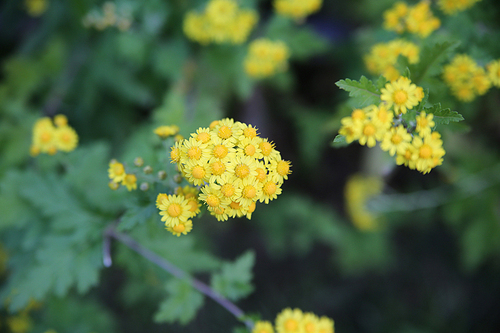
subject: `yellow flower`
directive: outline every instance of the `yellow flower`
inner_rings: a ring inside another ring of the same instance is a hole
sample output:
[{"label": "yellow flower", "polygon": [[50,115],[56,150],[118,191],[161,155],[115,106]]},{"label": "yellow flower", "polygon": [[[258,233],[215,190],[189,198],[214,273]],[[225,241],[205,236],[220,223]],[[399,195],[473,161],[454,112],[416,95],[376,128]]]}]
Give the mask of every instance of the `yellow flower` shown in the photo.
[{"label": "yellow flower", "polygon": [[425,112],[421,112],[416,118],[416,131],[421,137],[425,137],[425,136],[430,134],[432,129],[435,125],[435,123],[433,120],[433,114],[426,115],[426,113]]},{"label": "yellow flower", "polygon": [[278,159],[273,160],[268,164],[268,168],[270,180],[279,184],[283,184],[284,180],[288,180],[288,175],[291,174],[291,169],[290,171],[291,163],[292,162],[283,160],[282,160],[280,156]]},{"label": "yellow flower", "polygon": [[431,33],[440,27],[440,20],[434,17],[430,9],[430,2],[426,1],[421,1],[410,9],[406,21],[407,26],[407,30],[411,33],[418,34],[421,38],[425,38]]},{"label": "yellow flower", "polygon": [[7,318],[7,325],[9,328],[10,332],[15,333],[26,333],[30,331],[32,329],[33,325],[32,320],[28,315],[24,313],[21,313]]},{"label": "yellow flower", "polygon": [[281,15],[293,18],[297,20],[300,20],[309,15],[319,10],[321,7],[323,0],[275,0],[274,3],[275,10]]},{"label": "yellow flower", "polygon": [[482,1],[480,0],[437,0],[437,3],[440,8],[444,13],[448,15],[452,15],[460,11],[463,11],[471,7],[477,2]]},{"label": "yellow flower", "polygon": [[274,333],[274,331],[273,327],[271,323],[267,321],[257,321],[255,324],[253,330],[252,328],[252,333]]},{"label": "yellow flower", "polygon": [[171,125],[169,126],[163,126],[157,127],[153,132],[161,138],[164,139],[168,137],[176,135],[179,131],[179,127],[176,125]]},{"label": "yellow flower", "polygon": [[311,313],[304,313],[301,323],[302,328],[303,328],[302,332],[307,333],[317,333],[318,329],[319,319],[315,314]]},{"label": "yellow flower", "polygon": [[404,19],[408,12],[408,7],[406,3],[399,1],[397,1],[392,8],[387,10],[383,13],[384,19],[383,25],[386,30],[391,30],[400,33],[404,32],[405,28],[405,23]]},{"label": "yellow flower", "polygon": [[118,162],[114,160],[112,160],[109,164],[108,174],[111,181],[116,182],[114,183],[119,183],[123,181],[126,175],[125,170],[123,164]]},{"label": "yellow flower", "polygon": [[178,225],[172,226],[167,226],[166,229],[174,235],[178,237],[182,234],[186,235],[188,233],[192,230],[193,225],[191,220],[186,220],[188,221],[179,221]]},{"label": "yellow flower", "polygon": [[57,149],[64,152],[68,152],[72,151],[77,147],[78,143],[78,136],[75,130],[69,126],[64,125],[59,127],[55,129],[55,142]]},{"label": "yellow flower", "polygon": [[442,158],[445,154],[445,151],[442,147],[442,141],[438,135],[433,135],[430,133],[421,138],[422,137],[414,137],[412,142],[415,149],[412,159],[415,161],[415,165],[416,169],[424,174],[430,172],[432,168],[442,164]]},{"label": "yellow flower", "polygon": [[54,123],[57,127],[61,127],[69,125],[68,124],[68,120],[66,116],[62,114],[59,114],[54,117]]},{"label": "yellow flower", "polygon": [[323,316],[319,318],[318,327],[318,333],[334,333],[334,321],[331,319],[325,316]]},{"label": "yellow flower", "polygon": [[416,44],[400,39],[396,39],[386,43],[379,43],[373,46],[368,54],[364,56],[365,64],[370,72],[374,74],[381,74],[387,79],[391,81],[395,80],[400,77],[400,74],[394,66],[397,62],[399,56],[403,56],[407,58],[409,63],[412,64],[418,63],[420,49]]},{"label": "yellow flower", "polygon": [[268,205],[268,202],[278,198],[276,197],[282,193],[281,185],[280,184],[275,182],[270,179],[266,180],[268,181],[263,182],[262,186],[261,195],[259,199],[260,202],[264,202]]},{"label": "yellow flower", "polygon": [[415,164],[416,166],[414,155],[416,148],[411,144],[404,146],[404,151],[397,151],[396,160],[397,165],[404,165],[411,169],[415,169]]},{"label": "yellow flower", "polygon": [[133,174],[126,174],[122,181],[122,185],[126,186],[129,192],[130,191],[137,189],[137,177]]},{"label": "yellow flower", "polygon": [[47,0],[25,0],[25,4],[28,14],[32,16],[41,16],[47,9],[49,4]]},{"label": "yellow flower", "polygon": [[497,87],[500,87],[500,59],[498,59],[487,64],[486,69],[487,67],[488,76],[492,84]]},{"label": "yellow flower", "polygon": [[192,212],[191,212],[189,203],[183,195],[165,195],[160,193],[161,197],[159,201],[157,197],[158,207],[160,210],[160,215],[162,216],[161,221],[165,222],[165,227],[173,227],[177,225],[182,222],[187,222],[190,217]]},{"label": "yellow flower", "polygon": [[405,152],[407,146],[412,140],[411,134],[408,133],[406,128],[402,124],[397,127],[393,127],[388,131],[384,135],[383,139],[380,145],[381,149],[385,151],[388,151],[391,156],[393,156],[397,153],[402,154]]},{"label": "yellow flower", "polygon": [[386,102],[389,108],[390,108],[392,105],[396,114],[402,113],[406,113],[408,109],[411,109],[415,106],[420,102],[422,98],[422,94],[417,90],[417,86],[411,82],[411,80],[405,77],[401,77],[394,81],[386,84],[384,88],[381,89],[381,100]]},{"label": "yellow flower", "polygon": [[376,229],[378,225],[377,220],[377,216],[367,210],[366,205],[367,201],[372,197],[381,193],[383,187],[383,183],[381,179],[377,177],[368,177],[356,174],[349,178],[345,186],[344,192],[346,205],[346,209],[353,223],[359,230],[368,231]]},{"label": "yellow flower", "polygon": [[375,146],[377,142],[381,140],[386,130],[384,127],[380,126],[380,124],[371,120],[367,120],[362,124],[362,128],[359,140],[360,145],[366,145],[371,148]]},{"label": "yellow flower", "polygon": [[273,76],[277,73],[286,71],[288,67],[289,49],[283,41],[273,41],[264,38],[260,38],[253,41],[249,46],[247,55],[244,61],[245,72],[251,77],[259,79]]}]

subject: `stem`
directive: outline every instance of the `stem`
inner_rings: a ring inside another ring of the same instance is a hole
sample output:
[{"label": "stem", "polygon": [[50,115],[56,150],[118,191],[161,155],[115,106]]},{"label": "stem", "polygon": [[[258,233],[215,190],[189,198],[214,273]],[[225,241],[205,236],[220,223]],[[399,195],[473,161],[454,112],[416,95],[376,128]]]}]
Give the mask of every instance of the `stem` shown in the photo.
[{"label": "stem", "polygon": [[[253,327],[253,323],[251,320],[245,319],[245,313],[233,303],[221,295],[206,284],[192,277],[187,273],[160,256],[144,247],[129,236],[123,233],[118,232],[115,228],[115,224],[111,224],[104,233],[105,239],[114,238],[142,256],[177,278],[187,280],[195,289],[216,302],[245,324],[250,331]],[[111,258],[105,247],[104,258],[105,266],[108,267],[111,265]]]}]

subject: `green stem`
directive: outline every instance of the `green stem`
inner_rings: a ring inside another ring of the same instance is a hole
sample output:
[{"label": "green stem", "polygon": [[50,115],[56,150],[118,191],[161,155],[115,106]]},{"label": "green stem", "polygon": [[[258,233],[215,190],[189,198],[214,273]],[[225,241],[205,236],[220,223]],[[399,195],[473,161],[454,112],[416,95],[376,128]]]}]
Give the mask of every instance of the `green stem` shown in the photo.
[{"label": "green stem", "polygon": [[111,257],[109,253],[109,239],[113,238],[117,240],[150,261],[177,278],[188,281],[195,289],[216,302],[245,324],[250,331],[253,327],[253,321],[246,319],[245,313],[233,303],[221,295],[206,284],[192,277],[187,273],[162,257],[144,247],[129,236],[116,230],[115,224],[111,224],[106,230],[104,234],[104,263],[107,267],[111,266]]}]

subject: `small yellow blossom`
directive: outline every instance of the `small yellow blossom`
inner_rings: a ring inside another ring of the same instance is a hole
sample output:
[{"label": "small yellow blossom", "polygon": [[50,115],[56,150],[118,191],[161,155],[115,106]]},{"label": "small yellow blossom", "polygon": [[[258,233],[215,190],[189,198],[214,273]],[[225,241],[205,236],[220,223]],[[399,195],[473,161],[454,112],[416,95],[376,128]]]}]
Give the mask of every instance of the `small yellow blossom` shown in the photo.
[{"label": "small yellow blossom", "polygon": [[412,140],[411,134],[408,133],[406,128],[402,124],[397,127],[393,127],[388,131],[386,132],[380,145],[381,149],[385,151],[388,151],[391,156],[393,156],[397,153],[401,154],[405,152],[407,146]]},{"label": "small yellow blossom", "polygon": [[498,59],[487,64],[486,69],[487,67],[488,76],[492,84],[497,87],[500,87],[500,59]]},{"label": "small yellow blossom", "polygon": [[302,329],[301,324],[303,316],[303,312],[299,309],[286,308],[282,312],[277,315],[275,322],[276,333],[302,333]]},{"label": "small yellow blossom", "polygon": [[399,56],[406,57],[409,63],[412,64],[418,63],[419,59],[419,48],[416,44],[400,39],[396,39],[386,43],[379,43],[373,46],[368,54],[364,56],[364,61],[366,66],[370,73],[383,76],[390,81],[395,80],[401,76],[398,70],[394,67],[396,64]]},{"label": "small yellow blossom", "polygon": [[467,9],[473,6],[473,5],[482,0],[437,0],[437,3],[440,8],[445,14],[450,15],[456,14],[457,12],[466,10]]},{"label": "small yellow blossom", "polygon": [[54,133],[55,137],[56,148],[61,151],[66,152],[71,152],[77,147],[78,143],[78,136],[75,130],[69,126],[63,125],[65,126],[60,126],[56,128]]},{"label": "small yellow blossom", "polygon": [[180,221],[177,225],[173,226],[167,226],[166,229],[172,233],[174,235],[178,237],[182,234],[185,235],[191,231],[193,227],[192,222],[191,220],[184,221],[186,222]]},{"label": "small yellow blossom", "polygon": [[443,67],[443,78],[449,87],[453,95],[459,100],[463,102],[469,102],[475,99],[477,95],[484,95],[494,83],[494,78],[489,70],[487,75],[485,70],[476,63],[470,56],[463,54],[457,54],[452,60],[451,62]]},{"label": "small yellow blossom", "polygon": [[421,100],[422,95],[417,88],[415,84],[411,83],[411,80],[405,77],[401,77],[394,81],[386,84],[384,88],[381,89],[381,100],[386,102],[389,108],[393,106],[395,114],[406,113],[408,109],[411,109],[418,104]]},{"label": "small yellow blossom", "polygon": [[397,1],[392,8],[384,12],[384,21],[383,25],[385,29],[395,31],[400,34],[406,31],[416,34],[422,38],[426,38],[434,31],[439,28],[441,23],[440,20],[433,15],[430,9],[430,3],[427,1],[421,1],[417,4],[413,6],[407,6],[404,2]]},{"label": "small yellow blossom", "polygon": [[179,127],[176,125],[171,125],[169,126],[163,126],[157,127],[153,132],[161,138],[164,139],[168,137],[176,135],[179,131]]},{"label": "small yellow blossom", "polygon": [[428,114],[428,116],[425,112],[421,112],[416,118],[416,131],[421,137],[425,137],[425,136],[430,134],[432,130],[432,129],[435,125],[435,123],[433,120],[433,114]]},{"label": "small yellow blossom", "polygon": [[260,38],[253,41],[249,46],[248,53],[244,61],[245,72],[251,77],[256,78],[264,78],[273,76],[277,73],[286,71],[288,67],[289,49],[282,41],[273,41],[264,38]]},{"label": "small yellow blossom", "polygon": [[274,329],[271,323],[267,321],[257,321],[255,324],[253,330],[252,328],[252,333],[274,333]]},{"label": "small yellow blossom", "polygon": [[313,13],[318,11],[322,5],[323,0],[274,0],[274,6],[278,14],[300,20]]},{"label": "small yellow blossom", "polygon": [[318,333],[334,333],[334,321],[331,319],[325,316],[323,316],[319,318],[318,327]]},{"label": "small yellow blossom", "polygon": [[433,135],[430,133],[421,138],[417,136],[413,138],[413,145],[415,149],[412,158],[415,162],[415,168],[419,171],[425,174],[431,171],[435,167],[442,164],[442,158],[445,154],[445,151],[442,147],[442,140],[437,136]]},{"label": "small yellow blossom", "polygon": [[183,223],[187,222],[192,215],[191,208],[190,204],[183,195],[167,195],[160,193],[157,198],[157,206],[160,210],[161,219],[165,224],[166,227],[174,227],[183,221]]},{"label": "small yellow blossom", "polygon": [[49,5],[48,0],[25,0],[25,4],[28,14],[35,17],[37,16],[41,16],[47,9]]},{"label": "small yellow blossom", "polygon": [[67,118],[63,115],[56,115],[53,122],[50,118],[46,117],[41,118],[34,124],[33,129],[32,144],[30,148],[30,152],[31,156],[36,156],[41,153],[46,153],[53,156],[58,151],[69,152],[74,150],[78,144],[78,136],[75,130],[67,124]]},{"label": "small yellow blossom", "polygon": [[122,163],[118,162],[114,160],[109,163],[109,165],[108,174],[111,181],[117,183],[119,183],[123,181],[126,175],[125,169]]},{"label": "small yellow blossom", "polygon": [[366,205],[367,201],[372,197],[380,194],[383,188],[383,183],[381,179],[377,177],[368,177],[356,174],[349,178],[345,186],[344,193],[345,198],[346,210],[355,226],[362,231],[370,231],[375,229],[378,227],[377,216],[373,213],[367,210]]},{"label": "small yellow blossom", "polygon": [[130,191],[137,189],[137,177],[133,174],[126,174],[122,181],[122,185],[126,186],[129,192]]}]

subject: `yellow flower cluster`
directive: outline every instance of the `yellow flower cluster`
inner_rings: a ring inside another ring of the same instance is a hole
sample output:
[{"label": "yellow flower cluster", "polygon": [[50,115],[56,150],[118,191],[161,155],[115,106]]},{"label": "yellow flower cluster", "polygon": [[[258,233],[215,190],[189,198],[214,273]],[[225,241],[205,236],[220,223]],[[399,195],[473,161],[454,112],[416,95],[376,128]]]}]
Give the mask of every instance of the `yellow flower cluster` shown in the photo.
[{"label": "yellow flower cluster", "polygon": [[[383,186],[383,182],[380,177],[369,177],[356,174],[349,178],[345,186],[344,193],[346,209],[347,213],[350,217],[353,223],[359,230],[366,231],[374,230],[378,227],[377,218],[373,213],[366,209],[366,204],[369,199],[374,196],[381,193]],[[408,136],[409,134],[405,131]]]},{"label": "yellow flower cluster", "polygon": [[49,4],[47,0],[25,0],[25,3],[26,9],[29,15],[34,17],[42,15],[47,9]]},{"label": "yellow flower cluster", "polygon": [[251,333],[275,333],[273,332],[282,333],[334,333],[334,321],[326,316],[319,317],[313,313],[307,312],[305,313],[298,309],[285,308],[282,312],[278,314],[275,320],[275,327],[268,321],[257,321]]},{"label": "yellow flower cluster", "polygon": [[124,8],[124,7],[117,10],[116,4],[112,2],[105,2],[102,7],[102,12],[94,10],[88,13],[82,20],[84,27],[88,28],[93,27],[98,30],[103,30],[109,27],[117,27],[121,31],[127,31],[130,27],[132,23],[131,15],[128,9]]},{"label": "yellow flower cluster", "polygon": [[179,127],[176,125],[172,125],[168,126],[160,126],[155,129],[154,132],[157,135],[161,138],[164,139],[168,137],[173,136],[179,133]]},{"label": "yellow flower cluster", "polygon": [[55,116],[53,121],[48,117],[43,117],[36,121],[33,128],[32,144],[30,148],[30,153],[32,156],[36,156],[41,153],[46,153],[53,156],[58,151],[68,152],[72,151],[77,147],[78,141],[78,136],[74,129],[68,125],[66,116],[60,114]]},{"label": "yellow flower cluster", "polygon": [[171,195],[161,193],[157,195],[156,206],[160,211],[161,219],[165,224],[166,229],[178,237],[182,234],[186,235],[188,233],[192,230],[193,226],[191,219],[200,212],[200,204],[198,198],[199,192],[197,188],[189,186],[175,188],[175,194]]},{"label": "yellow flower cluster", "polygon": [[410,64],[414,64],[419,62],[419,57],[420,49],[416,44],[400,39],[396,39],[386,43],[379,43],[373,46],[369,54],[367,54],[364,58],[365,63],[370,73],[378,75],[382,75],[388,80],[396,80],[401,75],[395,66],[399,56],[405,56]]},{"label": "yellow flower cluster", "polygon": [[486,65],[487,73],[488,71],[488,76],[491,82],[491,84],[497,87],[500,87],[500,59],[491,62]]},{"label": "yellow flower cluster", "polygon": [[440,8],[445,14],[450,15],[456,14],[457,12],[466,10],[467,9],[473,6],[473,5],[482,0],[437,0],[437,3]]},{"label": "yellow flower cluster", "polygon": [[233,0],[210,0],[203,13],[188,12],[184,20],[184,32],[189,39],[193,40],[205,45],[211,43],[215,43],[220,44],[225,43],[240,44],[246,41],[251,31],[257,22],[258,18],[257,12],[253,10],[239,8],[237,1]]},{"label": "yellow flower cluster", "polygon": [[427,115],[424,111],[418,114],[414,122],[405,123],[401,115],[412,109],[424,98],[423,88],[418,87],[405,77],[400,77],[399,79],[386,84],[385,88],[381,89],[381,99],[383,103],[379,105],[371,105],[362,109],[355,109],[349,117],[345,117],[341,121],[342,126],[338,133],[345,136],[347,144],[357,140],[360,144],[372,147],[379,143],[382,150],[388,151],[391,156],[396,155],[396,163],[399,165],[403,164],[411,169],[416,169],[424,174],[430,172],[432,168],[442,164],[445,152],[442,146],[442,141],[438,132],[431,132],[435,125],[432,114]]},{"label": "yellow flower cluster", "polygon": [[118,189],[120,184],[127,187],[128,191],[131,191],[137,189],[137,179],[136,175],[131,173],[129,174],[126,173],[125,168],[123,164],[114,159],[109,162],[108,176],[110,177],[109,187],[114,190]]},{"label": "yellow flower cluster", "polygon": [[257,78],[263,78],[270,77],[279,72],[284,72],[288,67],[289,50],[285,43],[281,41],[276,41],[274,42],[265,38],[261,38],[255,40],[250,43],[248,52],[244,62],[245,71],[250,77]]},{"label": "yellow flower cluster", "polygon": [[[487,74],[485,69],[477,64],[472,58],[464,54],[457,54],[452,60],[450,64],[443,66],[443,78],[444,80],[450,88],[453,95],[459,100],[465,102],[469,102],[476,98],[476,96],[485,94],[491,86],[491,82],[490,78],[494,79],[494,75],[487,75],[494,72],[489,70]],[[488,69],[494,69],[494,61],[489,65]],[[500,74],[497,70],[497,75]]]},{"label": "yellow flower cluster", "polygon": [[441,23],[439,19],[433,16],[432,12],[430,9],[430,1],[421,1],[417,4],[413,6],[408,6],[405,2],[397,1],[393,7],[385,11],[383,15],[384,17],[384,21],[383,25],[386,30],[394,31],[401,34],[406,31],[416,34],[422,38],[426,38],[434,31],[439,28]]},{"label": "yellow flower cluster", "polygon": [[267,139],[259,137],[256,128],[229,118],[212,122],[209,128],[200,128],[188,138],[174,144],[170,154],[173,163],[177,163],[177,167],[184,177],[192,184],[196,186],[201,186],[201,193],[198,198],[205,203],[209,211],[220,221],[224,221],[231,217],[239,217],[246,216],[249,220],[256,207],[257,201],[268,203],[282,193],[281,186],[291,172],[289,161],[282,160],[280,153],[275,148],[274,144]]},{"label": "yellow flower cluster", "polygon": [[317,11],[321,8],[323,0],[274,0],[274,6],[276,10],[279,14],[299,20]]}]

